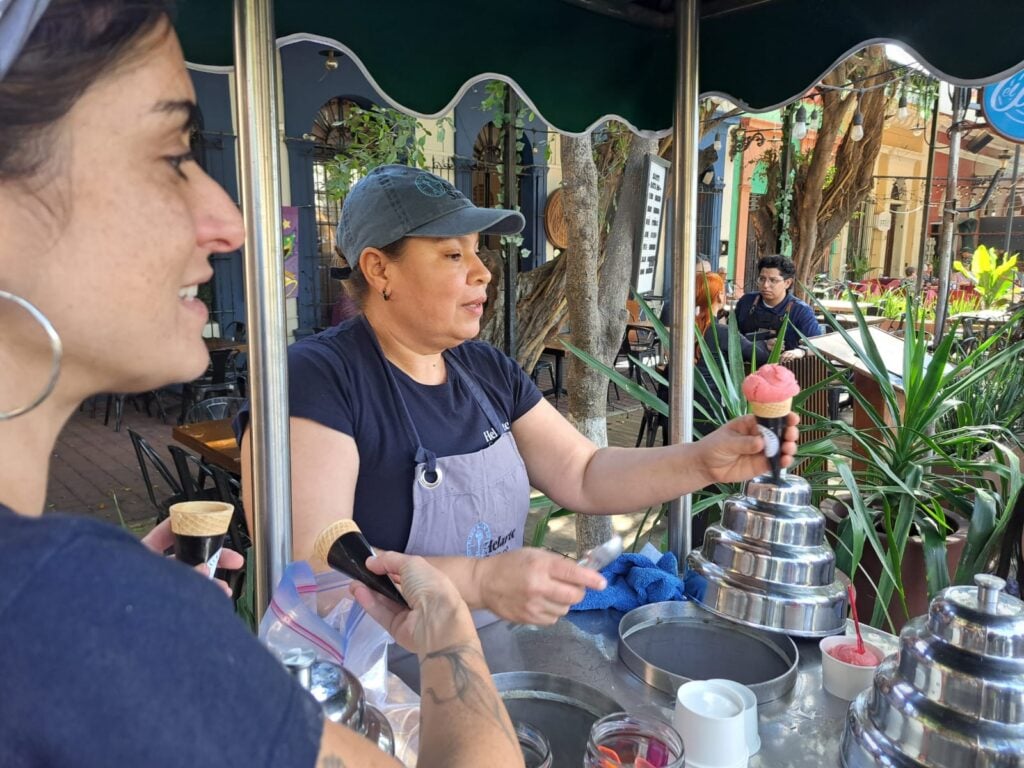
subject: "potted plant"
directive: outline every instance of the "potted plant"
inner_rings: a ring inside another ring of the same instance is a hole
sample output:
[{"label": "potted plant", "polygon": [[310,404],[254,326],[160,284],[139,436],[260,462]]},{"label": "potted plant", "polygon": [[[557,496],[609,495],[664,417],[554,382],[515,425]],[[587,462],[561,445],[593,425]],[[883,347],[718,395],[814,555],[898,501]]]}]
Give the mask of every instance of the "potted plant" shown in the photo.
[{"label": "potted plant", "polygon": [[[931,352],[913,301],[905,308],[903,373],[899,379],[892,375],[870,335],[860,309],[854,306],[860,332],[857,338],[830,320],[878,384],[881,398],[870,398],[851,384],[850,395],[869,420],[872,428],[858,430],[840,420],[817,426],[831,431],[833,437],[803,452],[809,457],[800,470],[820,495],[846,513],[838,527],[837,566],[846,573],[875,580],[877,597],[869,614],[872,625],[881,626],[894,603],[906,619],[922,611],[929,598],[949,584],[952,569],[955,582],[965,582],[986,565],[995,550],[1021,486],[1019,464],[1011,449],[1014,438],[1004,425],[952,419],[958,407],[987,381],[996,378],[1024,352],[1024,342],[1001,343],[998,335],[956,360],[956,338],[950,333]],[[878,556],[876,568],[863,569],[866,553]],[[923,587],[916,599],[909,599],[912,587]],[[908,556],[909,548],[920,548],[920,558]],[[862,592],[859,608],[871,599]],[[949,553],[954,543],[963,550]],[[991,461],[981,457],[990,451]]]},{"label": "potted plant", "polygon": [[1008,304],[1010,301],[1014,278],[1016,274],[1017,254],[1001,256],[994,250],[980,244],[972,256],[970,268],[966,266],[959,260],[955,260],[953,265],[955,270],[970,279],[974,286],[974,290],[980,295],[982,308],[987,310]]},{"label": "potted plant", "polygon": [[[700,424],[708,432],[739,416],[748,414],[748,404],[742,393],[742,382],[746,375],[756,369],[756,364],[745,365],[741,354],[740,333],[734,316],[730,315],[728,350],[721,350],[716,336],[712,346],[699,334],[695,334],[696,343],[707,366],[711,384],[694,369],[694,439],[702,437]],[[663,416],[669,416],[669,404],[648,387],[586,353],[568,342],[563,341],[565,348],[589,366],[604,373],[623,392],[641,402],[643,407]],[[740,483],[718,483],[695,493],[691,513],[696,521],[694,542],[699,543],[701,536],[696,535],[719,515],[725,500],[740,491]],[[633,295],[660,339],[662,350],[669,349],[669,332],[641,296]],[[634,368],[643,371],[658,388],[667,391],[669,382],[662,370],[630,355]],[[811,394],[804,391],[794,399],[794,408],[800,412],[803,401]],[[767,362],[777,362],[783,345],[775,345]],[[656,527],[665,511],[664,507],[653,516],[652,528]],[[785,334],[785,320],[778,336]]]}]

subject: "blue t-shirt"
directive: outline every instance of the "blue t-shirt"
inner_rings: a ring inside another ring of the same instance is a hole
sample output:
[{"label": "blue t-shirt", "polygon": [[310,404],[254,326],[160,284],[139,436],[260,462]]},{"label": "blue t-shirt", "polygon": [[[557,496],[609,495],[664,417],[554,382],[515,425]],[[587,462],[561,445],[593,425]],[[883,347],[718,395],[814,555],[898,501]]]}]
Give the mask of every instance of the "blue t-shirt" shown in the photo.
[{"label": "blue t-shirt", "polygon": [[784,319],[788,315],[789,321],[785,335],[784,344],[786,350],[795,349],[802,341],[800,333],[807,337],[821,336],[822,331],[812,308],[805,302],[790,294],[775,307],[767,307],[759,293],[748,293],[741,297],[737,303],[735,310],[739,330],[746,335],[759,330],[778,331]]},{"label": "blue t-shirt", "polygon": [[321,709],[234,615],[230,601],[212,584],[180,564],[154,555],[124,531],[88,519],[51,515],[40,518],[22,517],[0,504],[0,744],[0,767],[17,768],[140,766],[313,767],[322,730]]},{"label": "blue t-shirt", "polygon": [[[360,316],[289,346],[289,400],[291,417],[306,418],[354,438],[361,457],[354,502],[354,519],[372,546],[404,552],[411,528],[416,444],[403,408],[396,400],[367,324]],[[446,382],[437,386],[417,383],[397,367],[388,363],[422,444],[440,457],[473,453],[487,447],[499,437],[463,380],[449,368]],[[515,361],[485,342],[467,341],[449,351],[468,373],[473,376],[501,420],[503,432],[541,400],[541,392]],[[248,424],[248,407],[236,418],[236,434],[240,437]]]}]

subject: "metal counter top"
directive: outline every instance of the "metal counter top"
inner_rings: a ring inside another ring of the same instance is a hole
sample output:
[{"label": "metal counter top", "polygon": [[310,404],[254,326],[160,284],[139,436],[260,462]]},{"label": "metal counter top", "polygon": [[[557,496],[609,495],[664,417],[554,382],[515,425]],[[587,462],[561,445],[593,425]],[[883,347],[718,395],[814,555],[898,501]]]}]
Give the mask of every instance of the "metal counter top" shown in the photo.
[{"label": "metal counter top", "polygon": [[[479,630],[484,651],[492,673],[519,671],[543,672],[564,676],[591,686],[614,698],[628,712],[672,722],[673,697],[646,685],[626,668],[618,656],[618,624],[623,614],[615,611],[591,611],[571,614],[550,627],[513,626],[501,620]],[[761,750],[749,760],[749,768],[816,768],[839,765],[839,744],[849,703],[823,691],[818,640],[795,640],[800,655],[797,680],[792,691],[781,698],[758,707]],[[393,645],[389,668],[413,688],[419,691],[419,672],[417,659]],[[897,637],[865,626],[864,637],[888,654],[897,649]],[[848,625],[847,634],[853,635],[852,625]]]}]

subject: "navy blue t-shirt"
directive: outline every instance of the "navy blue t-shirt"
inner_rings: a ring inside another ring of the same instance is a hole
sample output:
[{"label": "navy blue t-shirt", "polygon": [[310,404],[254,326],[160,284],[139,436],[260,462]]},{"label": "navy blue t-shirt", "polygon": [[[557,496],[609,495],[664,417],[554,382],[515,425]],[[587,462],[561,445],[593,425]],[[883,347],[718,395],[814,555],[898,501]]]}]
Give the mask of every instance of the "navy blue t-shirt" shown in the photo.
[{"label": "navy blue t-shirt", "polygon": [[124,531],[88,519],[51,515],[40,518],[22,517],[0,504],[0,740],[0,767],[21,768],[140,766],[313,767],[323,726],[320,708],[233,614],[231,603],[218,588],[180,564],[155,555]]},{"label": "navy blue t-shirt", "polygon": [[[289,346],[289,396],[291,417],[305,418],[348,435],[356,441],[360,462],[354,504],[354,519],[370,543],[379,548],[404,551],[411,529],[416,445],[403,409],[394,397],[368,326],[360,316]],[[487,447],[499,437],[461,378],[449,368],[446,382],[439,385],[422,385],[388,362],[423,446],[441,457],[473,453]],[[473,376],[501,420],[503,431],[540,401],[541,393],[519,365],[500,351],[483,342],[467,341],[449,351],[468,373]],[[249,414],[247,408],[239,414],[235,426],[239,438],[247,426]]]},{"label": "navy blue t-shirt", "polygon": [[765,305],[759,293],[748,293],[741,297],[737,303],[735,310],[739,330],[746,335],[758,330],[778,330],[787,314],[789,319],[784,341],[785,350],[795,349],[802,341],[800,333],[807,337],[821,336],[822,330],[813,310],[807,303],[790,294],[774,308]]}]

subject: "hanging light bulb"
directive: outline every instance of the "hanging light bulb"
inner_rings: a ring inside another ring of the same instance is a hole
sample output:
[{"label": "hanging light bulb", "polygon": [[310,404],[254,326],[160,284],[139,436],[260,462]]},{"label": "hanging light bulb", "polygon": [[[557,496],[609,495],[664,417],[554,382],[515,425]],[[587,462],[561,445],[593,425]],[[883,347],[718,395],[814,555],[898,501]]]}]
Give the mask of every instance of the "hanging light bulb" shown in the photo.
[{"label": "hanging light bulb", "polygon": [[909,114],[906,92],[905,87],[901,92],[901,94],[898,103],[897,115],[900,120],[903,120],[907,118]]},{"label": "hanging light bulb", "polygon": [[795,114],[795,119],[792,131],[792,137],[798,141],[803,140],[807,134],[808,130],[807,121],[807,112],[805,106],[801,103]]},{"label": "hanging light bulb", "polygon": [[850,132],[850,139],[854,141],[858,141],[862,140],[864,135],[863,122],[863,117],[858,104],[858,106],[853,116],[852,125]]}]

